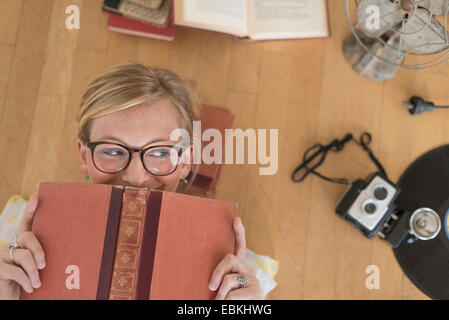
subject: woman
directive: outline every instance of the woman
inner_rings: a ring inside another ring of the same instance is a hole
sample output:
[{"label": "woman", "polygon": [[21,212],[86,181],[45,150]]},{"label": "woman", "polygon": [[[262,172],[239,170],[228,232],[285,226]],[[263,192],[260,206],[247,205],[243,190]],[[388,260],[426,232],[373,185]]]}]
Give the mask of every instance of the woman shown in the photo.
[{"label": "woman", "polygon": [[[196,118],[199,104],[196,97],[177,75],[167,70],[155,69],[138,64],[127,64],[113,69],[93,80],[82,98],[78,119],[79,127],[77,144],[79,152],[81,170],[89,176],[92,183],[120,185],[164,190],[174,192],[181,188],[181,183],[189,183],[186,179],[192,171],[190,156],[193,151],[193,140],[187,148],[190,152],[173,152],[176,141],[170,141],[170,135],[173,130],[180,128],[187,130],[192,138],[193,122]],[[39,270],[45,268],[45,253],[37,238],[31,231],[33,216],[38,204],[37,197],[31,196],[21,221],[16,239],[17,248],[4,247],[0,249],[0,299],[19,299],[21,286],[27,293],[40,287]],[[210,279],[209,289],[217,292],[216,299],[260,299],[260,283],[243,262],[246,248],[244,228],[240,219],[236,218],[233,223],[236,240],[236,255],[228,255],[217,265]],[[178,158],[178,162],[164,160],[167,154]]]}]

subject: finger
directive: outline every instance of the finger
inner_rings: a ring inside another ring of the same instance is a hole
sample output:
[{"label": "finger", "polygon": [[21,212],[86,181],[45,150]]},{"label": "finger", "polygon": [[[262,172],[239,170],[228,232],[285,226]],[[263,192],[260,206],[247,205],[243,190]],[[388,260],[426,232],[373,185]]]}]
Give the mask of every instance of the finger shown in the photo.
[{"label": "finger", "polygon": [[238,216],[234,220],[233,225],[235,234],[236,244],[235,255],[242,259],[245,257],[246,249],[246,243],[245,230],[241,220]]},{"label": "finger", "polygon": [[38,204],[38,198],[35,196],[31,196],[29,199],[28,203],[20,223],[19,226],[18,234],[20,234],[27,231],[31,231],[34,217],[34,214]]},{"label": "finger", "polygon": [[26,273],[32,284],[33,288],[40,288],[41,284],[38,271],[33,257],[30,251],[26,249],[14,249],[13,252],[14,263],[22,268]]},{"label": "finger", "polygon": [[209,283],[209,290],[215,291],[220,285],[225,274],[232,273],[245,273],[249,270],[247,268],[241,260],[241,259],[229,253],[218,265],[214,270]]},{"label": "finger", "polygon": [[247,287],[235,290],[229,292],[225,298],[225,300],[253,300],[260,299],[259,290],[257,287],[253,286],[249,286]]},{"label": "finger", "polygon": [[239,274],[235,273],[231,273],[226,275],[225,275],[217,294],[215,300],[224,300],[228,293],[230,291],[239,287],[236,279]]},{"label": "finger", "polygon": [[20,248],[28,249],[31,253],[34,259],[36,265],[39,269],[43,269],[45,266],[45,254],[43,249],[40,243],[35,234],[30,231],[28,231],[21,234],[17,237],[17,242]]},{"label": "finger", "polygon": [[0,279],[5,280],[12,280],[18,283],[27,293],[31,293],[33,290],[31,283],[29,279],[23,270],[19,267],[11,264],[4,263],[1,265],[0,272]]}]

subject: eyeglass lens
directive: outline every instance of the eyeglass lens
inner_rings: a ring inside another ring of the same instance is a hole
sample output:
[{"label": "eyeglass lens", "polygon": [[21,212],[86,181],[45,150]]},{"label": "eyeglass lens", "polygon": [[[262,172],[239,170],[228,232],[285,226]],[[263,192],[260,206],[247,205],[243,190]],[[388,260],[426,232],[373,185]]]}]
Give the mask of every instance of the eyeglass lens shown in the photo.
[{"label": "eyeglass lens", "polygon": [[[93,157],[95,164],[99,170],[108,173],[116,173],[124,169],[128,164],[131,157],[126,149],[120,146],[112,144],[100,144],[95,148],[94,157]],[[178,163],[179,157],[176,149],[172,147],[156,147],[147,150],[143,156],[144,167],[151,173],[157,175],[166,175],[171,173],[175,170]]]}]

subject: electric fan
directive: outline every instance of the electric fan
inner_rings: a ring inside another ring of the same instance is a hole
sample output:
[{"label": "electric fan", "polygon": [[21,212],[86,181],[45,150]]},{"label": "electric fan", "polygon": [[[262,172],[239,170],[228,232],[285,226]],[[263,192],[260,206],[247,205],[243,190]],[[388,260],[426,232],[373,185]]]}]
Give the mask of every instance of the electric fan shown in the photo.
[{"label": "electric fan", "polygon": [[447,18],[449,11],[449,0],[343,0],[347,19],[352,32],[350,36],[345,39],[343,49],[345,57],[356,72],[381,82],[392,79],[400,68],[413,69],[424,69],[438,66],[446,62],[449,58],[449,33],[447,29]]}]

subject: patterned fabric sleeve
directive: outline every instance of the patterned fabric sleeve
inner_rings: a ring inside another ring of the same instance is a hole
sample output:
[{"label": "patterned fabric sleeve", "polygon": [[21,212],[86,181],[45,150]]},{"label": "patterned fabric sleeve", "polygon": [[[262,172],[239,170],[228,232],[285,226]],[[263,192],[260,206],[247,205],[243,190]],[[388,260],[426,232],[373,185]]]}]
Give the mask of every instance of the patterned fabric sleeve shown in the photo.
[{"label": "patterned fabric sleeve", "polygon": [[27,200],[23,199],[20,195],[14,195],[9,199],[0,216],[0,248],[4,246],[9,242],[13,241],[18,231],[19,223],[27,205]]},{"label": "patterned fabric sleeve", "polygon": [[[274,278],[278,271],[279,262],[267,256],[259,255],[248,249],[247,249],[244,261],[248,268],[253,271],[260,282],[261,290],[261,299],[265,299],[266,295],[275,288],[277,284]],[[28,201],[23,198],[19,195],[14,195],[9,199],[0,216],[0,248],[13,240],[18,231],[19,223],[26,208]]]}]

